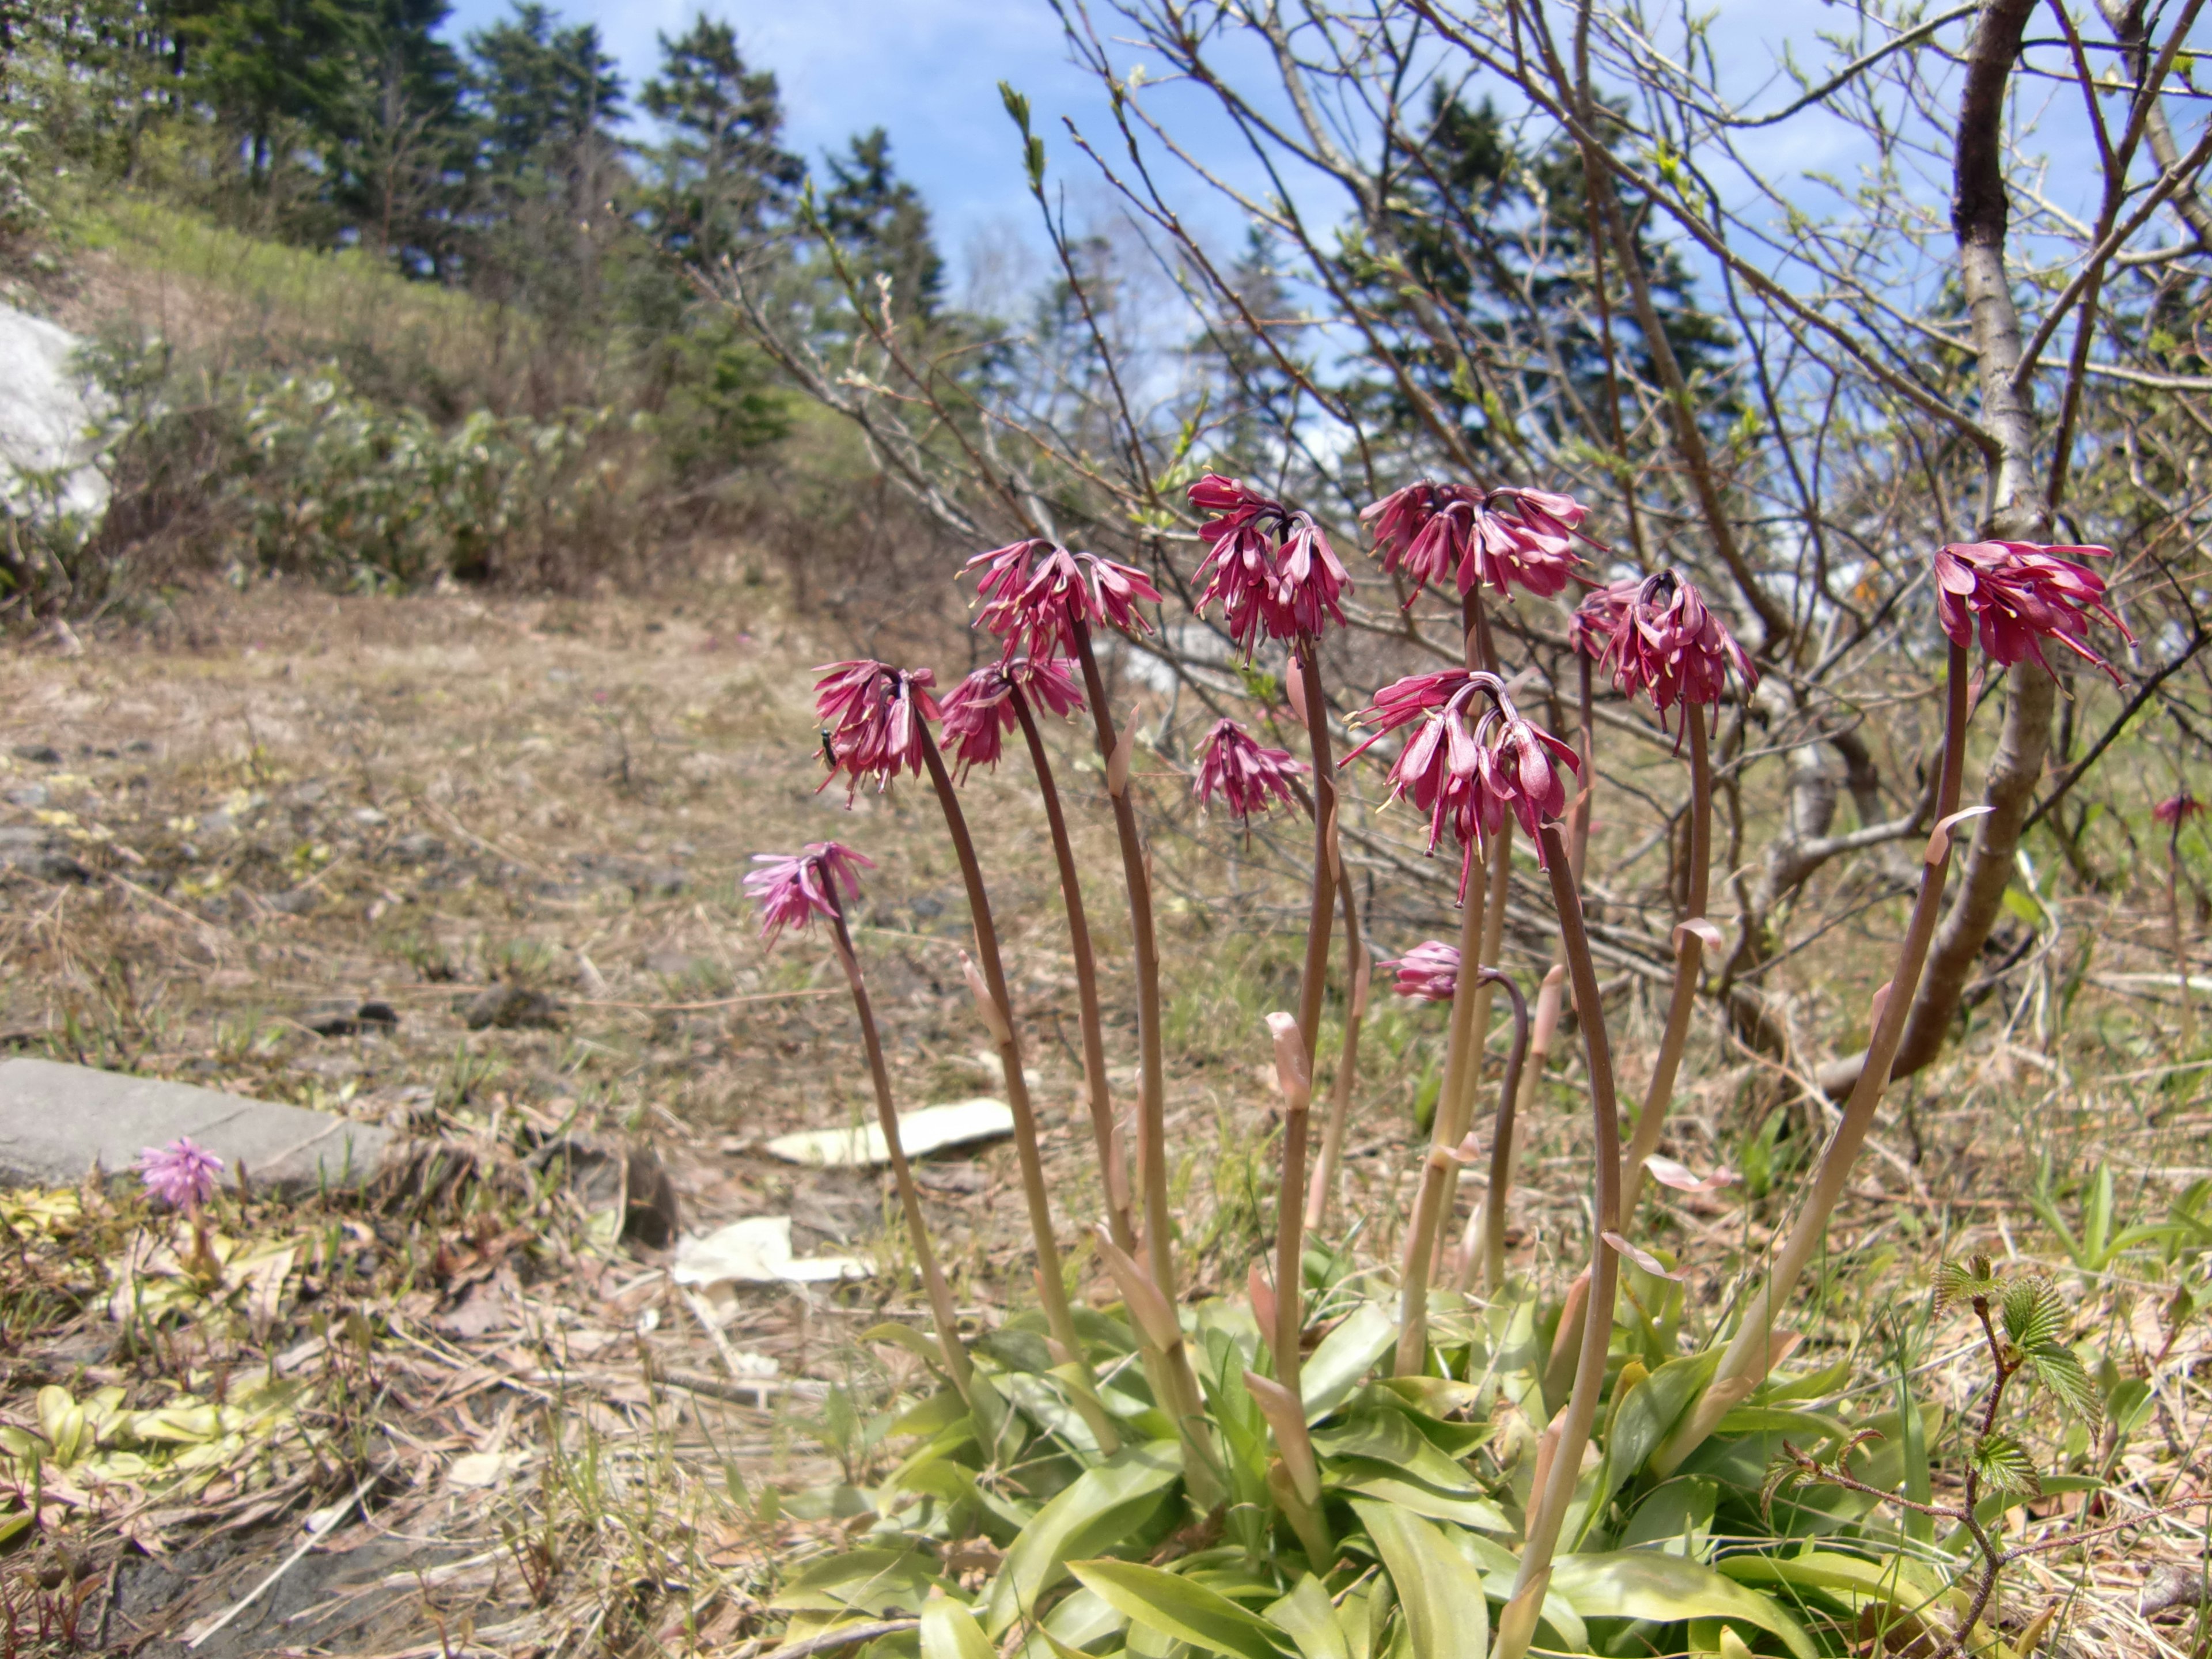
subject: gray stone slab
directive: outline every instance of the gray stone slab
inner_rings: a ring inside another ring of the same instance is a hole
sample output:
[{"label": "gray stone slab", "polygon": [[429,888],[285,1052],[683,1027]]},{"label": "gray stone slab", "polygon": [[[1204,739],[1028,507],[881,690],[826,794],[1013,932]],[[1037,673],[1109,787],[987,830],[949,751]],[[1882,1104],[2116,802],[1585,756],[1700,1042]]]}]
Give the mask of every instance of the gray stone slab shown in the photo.
[{"label": "gray stone slab", "polygon": [[131,1173],[142,1151],[185,1136],[224,1158],[226,1185],[243,1163],[253,1188],[298,1196],[323,1186],[359,1185],[374,1176],[392,1139],[386,1129],[295,1107],[262,1102],[195,1086],[39,1060],[16,1059],[0,1063],[0,1186],[74,1184],[95,1164],[111,1177]]}]

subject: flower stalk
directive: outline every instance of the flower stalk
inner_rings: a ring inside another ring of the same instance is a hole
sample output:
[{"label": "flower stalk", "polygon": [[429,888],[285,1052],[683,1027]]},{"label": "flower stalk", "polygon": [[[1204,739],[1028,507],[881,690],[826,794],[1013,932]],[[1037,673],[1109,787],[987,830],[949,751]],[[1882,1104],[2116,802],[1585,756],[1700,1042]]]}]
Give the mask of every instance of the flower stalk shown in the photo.
[{"label": "flower stalk", "polygon": [[[1330,736],[1315,641],[1310,636],[1300,640],[1297,655],[1313,766],[1315,834],[1309,927],[1294,1034],[1301,1048],[1303,1069],[1294,1097],[1286,1095],[1277,1237],[1277,1324],[1273,1340],[1278,1381],[1297,1396],[1304,1323],[1304,1216],[1310,1084],[1325,991],[1334,898],[1337,797]],[[1284,1033],[1278,1028],[1279,1055]]]},{"label": "flower stalk", "polygon": [[1657,1150],[1697,1003],[1705,945],[1718,938],[1705,917],[1710,891],[1712,779],[1705,714],[1698,707],[1684,708],[1690,750],[1691,792],[1687,883],[1684,918],[1674,930],[1676,960],[1671,1000],[1662,1040],[1622,1170],[1622,1215],[1633,1217],[1644,1174],[1644,1159]]},{"label": "flower stalk", "polygon": [[1334,848],[1337,890],[1346,937],[1345,969],[1349,991],[1346,1023],[1321,1150],[1308,1188],[1304,1224],[1309,1233],[1322,1228],[1340,1181],[1342,1150],[1357,1075],[1359,1040],[1370,988],[1371,963],[1361,935],[1357,906],[1351,883],[1342,864],[1340,836]]},{"label": "flower stalk", "polygon": [[984,983],[1003,1023],[992,1031],[1015,1124],[1015,1137],[1048,1327],[1053,1338],[1079,1360],[1080,1350],[1066,1291],[1042,1164],[1036,1124],[992,911],[979,860],[951,775],[935,741],[924,725],[919,733],[920,754],[938,797],[966,889]]},{"label": "flower stalk", "polygon": [[1566,1510],[1571,1502],[1603,1388],[1618,1286],[1619,1256],[1603,1235],[1618,1231],[1620,1198],[1618,1117],[1612,1064],[1598,986],[1567,848],[1556,823],[1546,823],[1539,831],[1576,998],[1589,1077],[1595,1138],[1595,1221],[1580,1351],[1566,1407],[1555,1425],[1559,1433],[1540,1486],[1533,1495],[1514,1593],[1501,1613],[1493,1653],[1495,1659],[1523,1659],[1537,1622]]},{"label": "flower stalk", "polygon": [[1011,702],[1024,734],[1046,815],[1063,896],[1076,979],[1086,1098],[1099,1159],[1109,1228],[1116,1245],[1133,1255],[1136,1247],[1123,1149],[1114,1116],[1107,1073],[1096,963],[1073,848],[1050,763],[1035,714],[1023,692],[1016,687]]},{"label": "flower stalk", "polygon": [[1495,1295],[1505,1285],[1507,1204],[1523,1137],[1523,1124],[1530,1111],[1558,1030],[1566,967],[1555,962],[1542,980],[1525,1054],[1514,1067],[1515,1088],[1492,1153],[1490,1190],[1470,1218],[1463,1244],[1457,1289],[1471,1290],[1479,1262],[1486,1294]]},{"label": "flower stalk", "polygon": [[1891,981],[1876,994],[1879,1005],[1868,1055],[1821,1159],[1817,1176],[1765,1282],[1747,1304],[1712,1380],[1680,1427],[1654,1455],[1651,1467],[1661,1475],[1670,1474],[1711,1431],[1726,1413],[1755,1389],[1777,1358],[1773,1320],[1826,1237],[1826,1227],[1885,1091],[1939,918],[1951,855],[1966,743],[1971,671],[1967,645],[1954,638],[1948,654],[1945,735],[1936,805],[1936,822],[1924,852],[1920,884]]},{"label": "flower stalk", "polygon": [[955,1389],[972,1406],[971,1362],[959,1339],[957,1315],[948,1285],[933,1251],[910,1166],[901,1143],[897,1114],[872,1004],[835,882],[824,884],[832,912],[830,920],[834,950],[851,991],[873,1085],[880,1127],[885,1138],[896,1190],[937,1328],[939,1345]]}]

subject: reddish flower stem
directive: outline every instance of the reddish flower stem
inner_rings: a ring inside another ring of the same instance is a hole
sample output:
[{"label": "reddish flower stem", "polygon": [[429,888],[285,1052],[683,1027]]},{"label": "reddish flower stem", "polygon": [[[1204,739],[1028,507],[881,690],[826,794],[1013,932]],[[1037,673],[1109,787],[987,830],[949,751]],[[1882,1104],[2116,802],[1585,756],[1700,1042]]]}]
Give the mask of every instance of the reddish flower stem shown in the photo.
[{"label": "reddish flower stem", "polygon": [[[1514,823],[1510,817],[1484,852],[1488,864],[1480,947],[1476,962],[1484,970],[1478,973],[1469,1018],[1474,1044],[1463,1075],[1462,1097],[1451,1103],[1451,1146],[1457,1146],[1471,1128],[1486,1059],[1493,979],[1486,970],[1495,965],[1502,950],[1504,910],[1510,879]],[[1461,1167],[1455,1161],[1443,1174],[1443,1187],[1435,1222],[1437,1235],[1432,1247],[1434,1262],[1442,1263],[1449,1237]]]},{"label": "reddish flower stem", "polygon": [[[1514,1033],[1501,1083],[1489,1168],[1489,1188],[1484,1201],[1484,1252],[1486,1281],[1493,1291],[1502,1281],[1505,1247],[1506,1203],[1512,1179],[1518,1095],[1530,1041],[1530,1018],[1526,999],[1515,981],[1498,969],[1486,966],[1480,970],[1505,988],[1511,1007]],[[1464,1284],[1473,1263],[1471,1260],[1462,1264],[1462,1280]]]},{"label": "reddish flower stem", "polygon": [[[1734,1337],[1720,1361],[1714,1377],[1683,1424],[1654,1455],[1650,1466],[1657,1474],[1670,1474],[1730,1409],[1756,1388],[1776,1357],[1772,1321],[1825,1239],[1828,1223],[1884,1093],[1939,919],[1954,836],[1948,829],[1932,832],[1918,890],[1865,1060],[1790,1234],[1763,1285],[1745,1305]],[[1935,812],[1938,823],[1957,811],[1967,736],[1971,664],[1967,649],[1954,644],[1949,647],[1944,745]]]},{"label": "reddish flower stem", "polygon": [[1106,1067],[1096,965],[1075,856],[1048,757],[1035,715],[1018,686],[1012,690],[1012,704],[1023,730],[1047,817],[1065,903],[1077,986],[1086,1092],[1105,1193],[1109,1229],[1116,1246],[1133,1256],[1136,1246],[1121,1140],[1114,1116]]},{"label": "reddish flower stem", "polygon": [[1366,1007],[1369,966],[1351,882],[1342,866],[1340,836],[1336,850],[1336,885],[1346,936],[1345,971],[1349,991],[1346,1027],[1321,1150],[1308,1189],[1304,1225],[1310,1232],[1324,1225],[1340,1178],[1343,1142],[1357,1076],[1358,1044]]},{"label": "reddish flower stem", "polygon": [[[1138,1160],[1147,1261],[1153,1281],[1172,1302],[1177,1296],[1164,1144],[1164,1090],[1160,972],[1146,854],[1126,781],[1119,793],[1109,787],[1128,894],[1139,1003],[1140,1077]],[[1110,764],[1118,738],[1087,624],[1079,617],[1071,618],[1073,638],[1093,717],[1101,761]]]},{"label": "reddish flower stem", "polygon": [[918,723],[923,761],[934,786],[965,884],[977,945],[977,958],[988,990],[1005,1023],[1006,1036],[995,1040],[1015,1127],[1015,1139],[1036,1256],[1038,1282],[1049,1330],[1080,1366],[1083,1363],[1066,1295],[1012,1003],[988,897],[975,847],[950,774],[927,724]]},{"label": "reddish flower stem", "polygon": [[[1622,1175],[1622,1214],[1633,1218],[1644,1172],[1644,1160],[1657,1150],[1661,1131],[1668,1111],[1696,1005],[1702,965],[1703,940],[1686,927],[1679,933],[1672,998],[1662,1042],[1626,1155]],[[1712,783],[1704,709],[1686,705],[1680,712],[1688,726],[1692,784],[1688,878],[1684,921],[1703,921],[1709,902]]]},{"label": "reddish flower stem", "polygon": [[[1315,836],[1309,925],[1297,1013],[1308,1076],[1311,1076],[1324,998],[1334,904],[1337,798],[1328,717],[1317,659],[1317,641],[1309,637],[1297,641],[1297,665],[1302,679],[1314,778]],[[1309,1111],[1304,1100],[1285,1102],[1278,1223],[1276,1276],[1277,1327],[1273,1340],[1277,1381],[1300,1399],[1298,1381],[1304,1322],[1303,1227]]]},{"label": "reddish flower stem", "polygon": [[1540,834],[1571,978],[1574,986],[1590,1083],[1595,1140],[1595,1224],[1581,1346],[1566,1407],[1552,1428],[1557,1434],[1542,1488],[1533,1496],[1513,1596],[1500,1614],[1494,1659],[1522,1659],[1535,1626],[1565,1515],[1571,1503],[1603,1389],[1618,1287],[1619,1257],[1601,1235],[1619,1229],[1620,1152],[1614,1082],[1599,990],[1568,850],[1557,824],[1545,824]]},{"label": "reddish flower stem", "polygon": [[2186,814],[2178,811],[2170,831],[2167,865],[2167,916],[2170,951],[2174,961],[2180,1000],[2179,1051],[2185,1057],[2195,1055],[2195,1014],[2189,977],[2189,960],[2185,944],[2179,896],[2181,859],[2179,845],[2181,825]]},{"label": "reddish flower stem", "polygon": [[950,1290],[933,1249],[917,1191],[901,1141],[892,1091],[871,1002],[844,917],[842,902],[834,879],[823,884],[834,911],[830,924],[835,951],[850,987],[874,1087],[880,1127],[887,1144],[896,1187],[935,1321],[939,1346],[954,1385],[964,1400],[970,1396],[971,1364],[959,1339],[957,1316]]}]

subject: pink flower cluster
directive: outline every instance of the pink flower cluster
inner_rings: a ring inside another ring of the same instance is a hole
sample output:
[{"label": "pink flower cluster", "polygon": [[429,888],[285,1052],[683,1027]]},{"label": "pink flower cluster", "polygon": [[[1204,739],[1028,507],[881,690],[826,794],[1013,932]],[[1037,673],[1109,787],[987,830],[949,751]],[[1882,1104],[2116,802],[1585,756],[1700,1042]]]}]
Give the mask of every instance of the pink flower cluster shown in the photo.
[{"label": "pink flower cluster", "polygon": [[1732,672],[1747,693],[1757,684],[1757,672],[1747,653],[1717,617],[1686,574],[1669,568],[1633,584],[1614,583],[1588,596],[1572,620],[1583,625],[1580,635],[1570,635],[1577,648],[1588,649],[1602,630],[1609,630],[1597,655],[1601,666],[1611,669],[1617,689],[1626,696],[1647,696],[1663,722],[1668,711],[1678,704],[1702,707],[1718,703]]},{"label": "pink flower cluster", "polygon": [[873,868],[872,860],[836,842],[811,843],[798,855],[756,854],[753,862],[763,866],[744,877],[742,886],[761,905],[763,940],[771,945],[786,926],[805,928],[814,916],[834,920],[840,915],[839,893],[848,901],[859,896],[858,867]]},{"label": "pink flower cluster", "polygon": [[873,779],[879,789],[888,787],[902,769],[918,775],[923,769],[927,735],[925,722],[939,719],[940,711],[929,690],[934,682],[930,670],[905,671],[873,659],[855,659],[817,668],[817,707],[823,726],[825,763],[832,779],[842,774],[848,778],[848,800],[864,781]]},{"label": "pink flower cluster", "polygon": [[1577,539],[1598,546],[1579,530],[1588,508],[1565,494],[1517,488],[1484,490],[1474,486],[1420,480],[1363,509],[1361,518],[1373,525],[1378,556],[1388,571],[1401,571],[1417,584],[1442,586],[1449,580],[1461,596],[1484,584],[1504,596],[1516,585],[1545,599],[1562,592],[1580,557],[1573,550]]},{"label": "pink flower cluster", "polygon": [[1289,805],[1294,798],[1293,778],[1310,769],[1286,750],[1263,747],[1234,720],[1223,719],[1212,728],[1205,743],[1193,793],[1203,805],[1224,800],[1231,816],[1240,821],[1277,803]]},{"label": "pink flower cluster", "polygon": [[2097,574],[2063,556],[2110,556],[2111,549],[2092,545],[2046,546],[2019,542],[1993,541],[1944,545],[1935,556],[1939,618],[1943,632],[1955,645],[1967,647],[1978,631],[1983,647],[1996,662],[2010,666],[2029,658],[2052,672],[2039,642],[2052,639],[2120,683],[2119,672],[2083,642],[2091,611],[2112,624],[2131,645],[2135,637],[2104,601],[2107,585]]},{"label": "pink flower cluster", "polygon": [[1443,1002],[1451,1001],[1456,992],[1462,959],[1458,948],[1439,941],[1429,940],[1416,945],[1403,957],[1383,965],[1395,969],[1395,994],[1410,999]]},{"label": "pink flower cluster", "polygon": [[945,744],[963,775],[974,765],[993,770],[1001,757],[1003,738],[1018,721],[1012,699],[1018,691],[1057,716],[1066,716],[1085,706],[1069,663],[1064,659],[1012,656],[975,669],[945,696],[941,706]]},{"label": "pink flower cluster", "polygon": [[1001,641],[1007,656],[1047,657],[1075,648],[1077,625],[1110,627],[1130,634],[1152,631],[1137,605],[1160,601],[1160,594],[1142,571],[1089,553],[1075,552],[1042,538],[1031,538],[975,555],[963,569],[980,572],[978,594],[985,603],[978,623]]},{"label": "pink flower cluster", "polygon": [[2152,810],[2157,822],[2177,828],[2188,818],[2203,814],[2212,809],[2185,788],[2174,796],[2155,804]]},{"label": "pink flower cluster", "polygon": [[[1347,757],[1347,763],[1389,732],[1419,722],[1390,770],[1390,800],[1409,798],[1429,818],[1428,851],[1432,854],[1448,828],[1464,850],[1459,891],[1463,902],[1474,846],[1503,830],[1510,814],[1534,841],[1542,823],[1564,815],[1569,799],[1559,767],[1579,773],[1579,761],[1571,747],[1535,726],[1519,713],[1496,675],[1457,670],[1406,678],[1377,692],[1374,703],[1353,720],[1378,727],[1376,734]],[[1477,698],[1486,698],[1490,706],[1476,715]]]},{"label": "pink flower cluster", "polygon": [[196,1143],[188,1137],[181,1137],[164,1146],[143,1148],[137,1164],[145,1192],[190,1216],[213,1198],[225,1160]]},{"label": "pink flower cluster", "polygon": [[1350,580],[1320,526],[1310,514],[1259,495],[1249,486],[1218,474],[1208,474],[1189,487],[1188,497],[1195,507],[1212,516],[1199,532],[1210,549],[1195,574],[1208,583],[1197,605],[1200,612],[1218,599],[1233,641],[1249,658],[1261,637],[1286,641],[1320,635],[1330,622],[1346,621],[1338,600]]}]

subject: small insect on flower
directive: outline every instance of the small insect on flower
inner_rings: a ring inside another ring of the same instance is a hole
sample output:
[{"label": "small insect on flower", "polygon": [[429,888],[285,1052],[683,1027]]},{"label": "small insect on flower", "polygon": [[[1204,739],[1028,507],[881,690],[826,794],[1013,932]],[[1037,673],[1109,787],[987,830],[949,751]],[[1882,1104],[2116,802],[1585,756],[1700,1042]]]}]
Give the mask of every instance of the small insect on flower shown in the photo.
[{"label": "small insect on flower", "polygon": [[2154,817],[2158,822],[2177,829],[2185,820],[2212,810],[2206,803],[2198,799],[2185,788],[2174,796],[2155,804],[2152,809]]},{"label": "small insect on flower", "polygon": [[763,941],[771,946],[785,927],[805,928],[816,915],[834,921],[841,914],[840,894],[846,902],[859,896],[858,868],[874,868],[872,861],[841,844],[832,842],[810,844],[798,855],[755,854],[753,861],[762,866],[744,877],[742,886],[761,906]]},{"label": "small insect on flower", "polygon": [[975,669],[945,696],[942,702],[943,732],[946,748],[963,776],[974,765],[994,770],[1001,756],[1003,736],[1018,722],[1012,696],[1018,690],[1058,717],[1083,709],[1085,700],[1066,660],[1015,656]]},{"label": "small insect on flower", "polygon": [[871,659],[835,663],[817,670],[816,708],[823,726],[823,755],[830,774],[821,787],[842,773],[848,779],[848,801],[864,781],[873,779],[879,789],[887,788],[902,769],[918,775],[924,768],[924,722],[939,719],[941,712],[929,691],[934,678],[930,670],[905,671]]},{"label": "small insect on flower", "polygon": [[1265,811],[1274,804],[1290,805],[1294,798],[1293,778],[1311,769],[1285,750],[1264,747],[1234,720],[1223,719],[1212,728],[1205,743],[1193,793],[1203,805],[1224,800],[1232,817],[1243,822],[1255,811]]},{"label": "small insect on flower", "polygon": [[1971,645],[1978,630],[1984,649],[1994,661],[2008,666],[2030,658],[2051,672],[2040,642],[2051,639],[2121,684],[2119,671],[2084,643],[2090,612],[2110,623],[2130,645],[2135,636],[2104,601],[2108,588],[2102,576],[2061,555],[2110,557],[2111,549],[2093,545],[2046,546],[2020,542],[1992,541],[1944,545],[1935,556],[1939,621],[1946,636],[1960,647]]},{"label": "small insect on flower", "polygon": [[1202,612],[1218,599],[1233,641],[1249,658],[1262,635],[1277,641],[1319,636],[1330,623],[1346,621],[1338,601],[1350,580],[1322,529],[1310,514],[1259,495],[1247,485],[1218,474],[1207,474],[1188,489],[1188,498],[1198,509],[1213,515],[1199,531],[1210,550],[1195,574],[1208,583],[1197,608]]},{"label": "small insect on flower", "polygon": [[1395,969],[1395,991],[1400,997],[1447,1003],[1455,996],[1462,960],[1460,950],[1448,944],[1431,939],[1416,945],[1403,957],[1382,965]]},{"label": "small insect on flower", "polygon": [[194,1213],[214,1196],[225,1160],[184,1136],[162,1147],[143,1149],[137,1163],[145,1192],[185,1214]]}]

